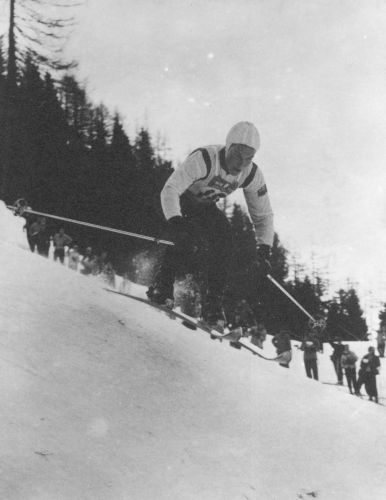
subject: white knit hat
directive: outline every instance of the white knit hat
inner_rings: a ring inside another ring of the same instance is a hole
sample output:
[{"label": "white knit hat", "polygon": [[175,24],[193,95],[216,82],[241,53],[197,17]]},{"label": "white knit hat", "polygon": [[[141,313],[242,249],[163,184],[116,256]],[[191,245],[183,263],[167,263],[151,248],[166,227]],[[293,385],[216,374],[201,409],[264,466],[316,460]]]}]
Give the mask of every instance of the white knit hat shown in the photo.
[{"label": "white knit hat", "polygon": [[253,148],[257,151],[260,146],[260,137],[258,131],[254,125],[251,122],[243,121],[239,122],[232,127],[228,133],[226,139],[226,149],[228,150],[232,144],[243,144]]}]

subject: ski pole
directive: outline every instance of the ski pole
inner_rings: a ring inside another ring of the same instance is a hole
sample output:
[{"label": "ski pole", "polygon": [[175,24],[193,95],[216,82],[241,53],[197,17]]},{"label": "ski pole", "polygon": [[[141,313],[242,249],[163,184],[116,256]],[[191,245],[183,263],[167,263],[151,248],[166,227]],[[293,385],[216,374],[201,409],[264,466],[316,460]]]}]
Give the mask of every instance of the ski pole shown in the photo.
[{"label": "ski pole", "polygon": [[315,322],[316,321],[314,317],[287,291],[269,274],[267,274],[267,278],[281,291],[307,316],[313,321]]},{"label": "ski pole", "polygon": [[[59,216],[36,211],[29,208],[25,208],[22,213],[29,213],[49,218],[63,221],[71,223],[85,226],[93,228],[107,231],[128,236],[142,239],[155,242],[158,244],[163,244],[167,245],[174,246],[173,242],[132,232],[125,231],[117,229],[99,225],[81,221],[76,220],[69,218]],[[15,206],[7,206],[7,208],[15,211]]]}]

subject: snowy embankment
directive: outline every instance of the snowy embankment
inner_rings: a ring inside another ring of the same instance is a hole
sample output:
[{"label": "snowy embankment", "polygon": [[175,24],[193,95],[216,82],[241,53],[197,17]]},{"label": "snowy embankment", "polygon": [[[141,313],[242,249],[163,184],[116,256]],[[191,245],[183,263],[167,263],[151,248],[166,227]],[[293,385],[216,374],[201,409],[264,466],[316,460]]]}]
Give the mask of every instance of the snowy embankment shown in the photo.
[{"label": "snowy embankment", "polygon": [[[21,220],[12,216],[0,201],[0,310],[1,470],[0,497],[9,500],[128,500],[185,500],[288,499],[311,498],[346,500],[386,499],[386,453],[385,408],[354,397],[334,387],[305,379],[300,352],[294,349],[294,359],[290,371],[207,337],[204,333],[190,331],[151,307],[118,295],[105,292],[97,282],[26,250]],[[334,382],[327,350],[320,363],[321,379]],[[271,353],[267,340],[265,352]]]}]

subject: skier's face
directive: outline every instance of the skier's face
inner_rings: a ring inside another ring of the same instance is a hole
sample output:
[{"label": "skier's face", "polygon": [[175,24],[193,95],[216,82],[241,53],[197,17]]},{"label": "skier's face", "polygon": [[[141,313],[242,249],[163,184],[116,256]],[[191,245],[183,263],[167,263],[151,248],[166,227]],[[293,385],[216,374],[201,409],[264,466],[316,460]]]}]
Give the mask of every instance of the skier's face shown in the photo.
[{"label": "skier's face", "polygon": [[232,144],[228,149],[225,156],[227,170],[229,174],[233,175],[237,175],[251,163],[256,151],[255,149],[246,145],[242,144]]}]

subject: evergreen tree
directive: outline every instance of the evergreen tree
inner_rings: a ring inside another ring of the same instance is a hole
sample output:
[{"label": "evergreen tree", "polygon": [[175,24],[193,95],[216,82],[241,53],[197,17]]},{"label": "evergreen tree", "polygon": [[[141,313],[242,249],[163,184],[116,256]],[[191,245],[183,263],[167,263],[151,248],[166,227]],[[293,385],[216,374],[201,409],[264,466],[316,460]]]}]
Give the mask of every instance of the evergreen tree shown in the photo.
[{"label": "evergreen tree", "polygon": [[346,291],[342,289],[339,290],[337,295],[329,305],[329,308],[327,322],[327,332],[331,339],[332,338],[340,336],[346,340],[366,340],[368,328],[361,309],[359,299],[355,290],[352,288]]},{"label": "evergreen tree", "polygon": [[[319,287],[311,282],[311,279],[306,275],[303,280],[297,278],[291,283],[287,284],[288,290],[303,307],[304,309],[314,317],[323,311],[323,305],[321,301],[321,291]],[[302,338],[308,329],[309,317],[294,304],[288,300],[287,303],[284,307],[286,311],[287,321],[291,328],[296,334],[298,338]]]},{"label": "evergreen tree", "polygon": [[135,140],[135,154],[138,171],[139,169],[143,175],[148,174],[151,170],[155,168],[155,158],[154,149],[151,143],[151,138],[149,132],[142,127],[139,131]]},{"label": "evergreen tree", "polygon": [[10,92],[14,93],[17,85],[18,67],[18,61],[24,60],[27,54],[41,67],[51,70],[63,70],[74,66],[74,62],[64,63],[60,58],[67,36],[75,21],[74,17],[66,13],[62,16],[57,15],[60,8],[64,10],[76,6],[75,2],[71,0],[56,0],[55,6],[44,0],[10,0],[8,31],[8,62],[7,75]]},{"label": "evergreen tree", "polygon": [[36,64],[57,70],[70,67],[72,63],[64,64],[59,60],[63,41],[63,32],[73,24],[73,18],[68,16],[60,17],[49,15],[53,8],[56,14],[58,6],[68,7],[76,4],[71,0],[57,0],[54,6],[43,0],[9,0],[9,11],[7,61],[7,70],[5,90],[6,94],[1,119],[4,130],[0,138],[1,153],[0,158],[1,165],[0,190],[0,195],[3,199],[11,200],[17,192],[18,196],[25,196],[26,180],[31,177],[29,172],[25,172],[25,180],[21,179],[20,170],[22,166],[17,149],[20,145],[24,145],[26,127],[19,133],[21,124],[23,127],[22,118],[19,114],[19,93],[18,84],[24,77],[20,70],[27,57]]},{"label": "evergreen tree", "polygon": [[72,75],[66,75],[60,80],[59,93],[59,100],[64,113],[65,119],[69,128],[69,134],[68,143],[69,149],[75,152],[84,151],[86,147],[91,147],[92,139],[90,133],[92,126],[93,113],[92,106],[87,97],[86,90],[76,80]]},{"label": "evergreen tree", "polygon": [[273,244],[271,250],[271,257],[270,261],[272,268],[272,274],[278,282],[283,283],[288,275],[288,265],[287,258],[288,252],[282,245],[279,238],[278,233],[274,233],[274,239]]},{"label": "evergreen tree", "polygon": [[379,321],[379,328],[386,327],[386,303],[383,304],[383,309],[381,309],[378,315]]}]

